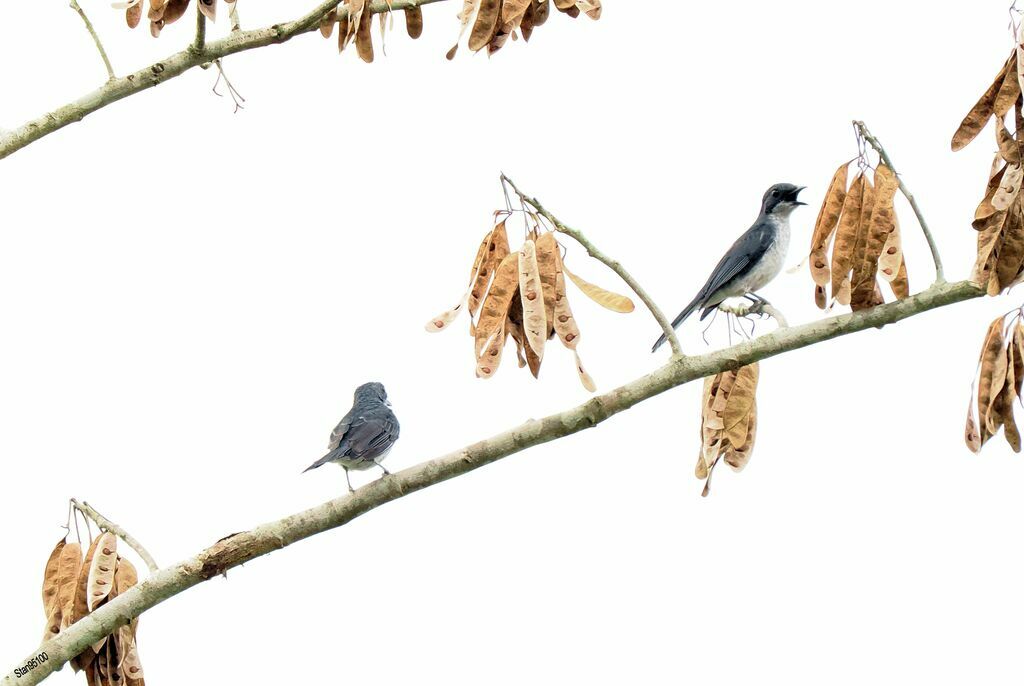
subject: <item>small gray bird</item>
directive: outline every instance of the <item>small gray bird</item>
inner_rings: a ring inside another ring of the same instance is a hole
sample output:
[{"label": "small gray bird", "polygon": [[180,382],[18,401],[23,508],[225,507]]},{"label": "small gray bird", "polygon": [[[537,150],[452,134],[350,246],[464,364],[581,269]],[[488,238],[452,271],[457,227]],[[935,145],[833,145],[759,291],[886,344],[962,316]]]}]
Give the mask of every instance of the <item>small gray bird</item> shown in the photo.
[{"label": "small gray bird", "polygon": [[309,471],[332,461],[344,468],[349,491],[354,492],[349,477],[349,470],[365,470],[375,466],[381,467],[385,476],[391,473],[381,464],[399,437],[400,424],[391,409],[384,386],[376,381],[360,385],[355,391],[353,406],[332,432],[328,448],[329,452],[305,470]]},{"label": "small gray bird", "polygon": [[[790,237],[789,216],[797,207],[806,204],[798,200],[798,194],[805,188],[786,183],[774,184],[764,195],[760,213],[753,225],[735,242],[718,263],[710,277],[694,298],[672,322],[672,328],[676,328],[697,309],[702,308],[701,321],[728,297],[745,297],[755,304],[768,302],[755,293],[780,274],[787,253]],[[663,334],[653,346],[652,352],[657,350],[667,339]]]}]

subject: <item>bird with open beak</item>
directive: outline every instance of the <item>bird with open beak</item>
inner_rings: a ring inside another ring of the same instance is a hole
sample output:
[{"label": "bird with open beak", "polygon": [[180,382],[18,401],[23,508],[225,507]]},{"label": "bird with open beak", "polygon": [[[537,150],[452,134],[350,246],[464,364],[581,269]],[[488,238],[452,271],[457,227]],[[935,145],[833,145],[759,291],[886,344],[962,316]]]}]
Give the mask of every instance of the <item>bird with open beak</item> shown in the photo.
[{"label": "bird with open beak", "polygon": [[376,381],[360,385],[355,391],[353,406],[332,432],[327,454],[303,471],[309,471],[328,463],[339,464],[344,470],[349,491],[354,492],[349,476],[349,470],[362,471],[376,466],[381,468],[385,477],[390,472],[381,464],[399,437],[400,424],[392,410],[384,386]]},{"label": "bird with open beak", "polygon": [[[790,215],[797,207],[807,204],[798,200],[798,195],[805,188],[786,183],[772,185],[764,194],[759,215],[753,224],[730,248],[718,263],[708,280],[693,299],[671,323],[674,330],[697,309],[702,309],[701,320],[728,298],[745,297],[755,304],[768,302],[755,293],[776,277],[782,269],[790,241]],[[657,350],[667,339],[663,334],[653,346],[652,352]]]}]

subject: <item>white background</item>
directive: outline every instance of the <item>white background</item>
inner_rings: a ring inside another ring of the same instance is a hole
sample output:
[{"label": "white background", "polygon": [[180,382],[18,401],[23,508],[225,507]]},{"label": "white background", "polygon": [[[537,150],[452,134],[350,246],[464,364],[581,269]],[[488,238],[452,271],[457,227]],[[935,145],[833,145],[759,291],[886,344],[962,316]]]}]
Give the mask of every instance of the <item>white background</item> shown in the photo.
[{"label": "white background", "polygon": [[[71,496],[85,498],[140,537],[163,564],[186,558],[225,535],[321,503],[345,489],[340,469],[299,473],[319,456],[359,382],[383,380],[403,424],[389,466],[400,469],[585,399],[567,352],[552,344],[539,383],[507,361],[493,381],[475,380],[465,318],[437,337],[422,332],[425,320],[453,303],[501,196],[497,175],[503,170],[628,267],[672,315],[690,299],[722,252],[753,220],[763,189],[778,180],[807,185],[788,264],[799,262],[826,185],[837,164],[857,154],[849,120],[862,117],[883,141],[933,224],[952,279],[967,276],[975,250],[971,220],[994,148],[990,128],[966,151],[952,155],[948,138],[1009,54],[1006,2],[698,3],[609,0],[601,22],[554,15],[527,46],[516,42],[491,59],[463,51],[453,64],[443,58],[457,31],[455,2],[427,7],[425,37],[412,43],[398,18],[385,58],[369,66],[314,35],[225,60],[230,78],[248,100],[242,113],[210,92],[215,74],[198,70],[98,113],[0,162],[4,216],[0,264],[0,477],[5,538],[0,606],[0,660],[6,672],[35,646],[44,626],[37,588]],[[757,451],[745,472],[720,471],[709,499],[695,478],[700,383],[674,390],[583,434],[532,450],[381,508],[347,526],[256,561],[160,605],[141,619],[141,653],[150,683],[506,684],[1020,683],[1024,614],[1024,560],[1020,540],[1024,465],[998,437],[977,457],[963,447],[963,417],[982,334],[991,318],[1021,302],[1016,294],[963,304],[763,362]],[[103,68],[76,14],[56,2],[3,3],[0,49],[0,126],[11,128],[102,83]],[[583,333],[582,355],[603,391],[635,378],[667,358],[647,352],[658,330],[645,312],[617,316],[571,294]],[[181,21],[155,41],[100,0],[84,0],[120,74],[171,53],[188,41],[192,21]],[[763,292],[796,323],[818,319],[807,270],[782,276]],[[908,207],[900,204],[912,289],[931,282],[931,262]],[[314,1],[241,2],[242,23],[250,28],[298,16]],[[566,240],[570,268],[617,289],[614,276]],[[682,330],[688,351],[705,349],[695,320]],[[81,683],[66,669],[52,683]]]}]

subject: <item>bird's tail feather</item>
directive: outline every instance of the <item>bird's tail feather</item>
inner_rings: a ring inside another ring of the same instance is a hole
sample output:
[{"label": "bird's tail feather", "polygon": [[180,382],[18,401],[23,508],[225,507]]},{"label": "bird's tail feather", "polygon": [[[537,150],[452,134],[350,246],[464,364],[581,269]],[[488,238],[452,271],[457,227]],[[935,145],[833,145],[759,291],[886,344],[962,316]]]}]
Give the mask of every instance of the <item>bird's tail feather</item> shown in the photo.
[{"label": "bird's tail feather", "polygon": [[[672,326],[673,330],[677,329],[699,306],[701,302],[701,296],[699,295],[690,302],[684,310],[680,312],[672,322]],[[666,342],[667,338],[663,333],[658,339],[652,348],[653,353],[662,345]]]},{"label": "bird's tail feather", "polygon": [[303,469],[303,473],[307,472],[320,467],[323,465],[333,461],[337,458],[337,451],[332,451],[315,462],[304,470]]}]

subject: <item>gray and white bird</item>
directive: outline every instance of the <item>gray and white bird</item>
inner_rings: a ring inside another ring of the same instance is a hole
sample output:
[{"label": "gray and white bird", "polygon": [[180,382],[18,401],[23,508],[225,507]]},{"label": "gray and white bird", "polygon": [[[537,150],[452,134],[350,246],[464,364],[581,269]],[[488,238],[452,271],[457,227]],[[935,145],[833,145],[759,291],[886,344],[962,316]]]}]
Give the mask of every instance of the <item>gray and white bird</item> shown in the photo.
[{"label": "gray and white bird", "polygon": [[399,436],[400,425],[391,408],[384,386],[376,381],[360,385],[355,391],[353,406],[332,432],[326,455],[303,471],[309,471],[328,463],[335,463],[344,468],[349,491],[354,492],[349,477],[349,470],[361,471],[377,466],[383,470],[384,475],[391,474],[381,463],[393,447]]},{"label": "gray and white bird", "polygon": [[[799,193],[805,188],[781,182],[769,188],[763,197],[760,213],[753,224],[730,248],[718,263],[708,280],[689,304],[672,322],[672,328],[676,328],[695,311],[702,308],[701,321],[725,300],[731,297],[745,297],[755,303],[767,302],[755,293],[775,278],[782,270],[790,239],[789,217],[797,207],[806,204],[797,200]],[[652,352],[657,350],[667,339],[663,334],[653,346]]]}]

